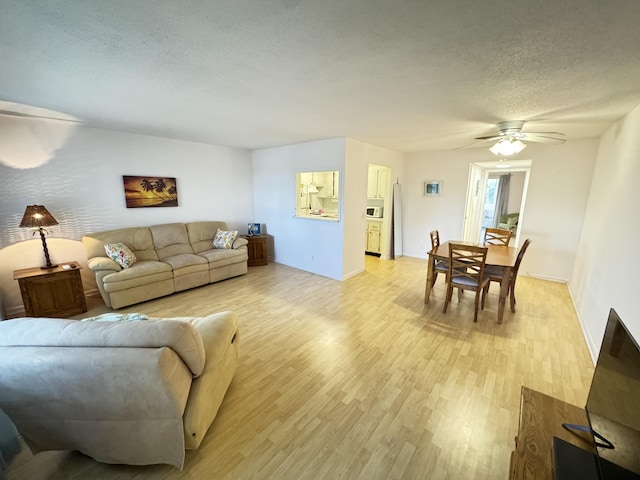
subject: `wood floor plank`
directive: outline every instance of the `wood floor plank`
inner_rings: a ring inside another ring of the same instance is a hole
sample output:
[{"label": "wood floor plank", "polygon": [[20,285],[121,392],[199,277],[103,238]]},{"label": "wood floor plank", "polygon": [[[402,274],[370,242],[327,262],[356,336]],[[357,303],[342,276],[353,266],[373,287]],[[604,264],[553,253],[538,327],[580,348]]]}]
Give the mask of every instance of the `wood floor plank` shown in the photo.
[{"label": "wood floor plank", "polygon": [[[465,295],[459,304],[454,297],[447,313],[443,315],[444,281],[438,278],[429,305],[423,303],[426,261],[403,257],[390,262],[366,256],[366,271],[342,283],[278,264],[250,268],[249,274],[119,310],[161,317],[198,316],[229,309],[238,313],[240,322],[238,370],[214,422],[198,450],[187,452],[184,471],[162,465],[143,467],[101,464],[76,452],[46,452],[34,456],[25,448],[10,462],[6,475],[8,480],[111,478],[116,479],[408,479],[507,478],[510,454],[517,431],[521,384],[578,405],[584,405],[594,369],[565,284],[522,277],[517,280],[517,313],[505,312],[504,323],[497,326],[498,288],[491,291],[477,324],[473,323],[473,295]],[[89,316],[109,311],[99,300],[89,298]]]}]

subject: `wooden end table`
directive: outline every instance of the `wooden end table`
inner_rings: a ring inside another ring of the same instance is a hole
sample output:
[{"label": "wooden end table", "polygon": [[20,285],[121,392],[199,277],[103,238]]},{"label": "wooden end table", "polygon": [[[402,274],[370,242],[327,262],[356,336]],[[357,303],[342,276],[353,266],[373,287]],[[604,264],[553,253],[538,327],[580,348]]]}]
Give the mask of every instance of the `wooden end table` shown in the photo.
[{"label": "wooden end table", "polygon": [[18,270],[14,270],[14,279],[18,281],[24,305],[26,316],[35,317],[69,317],[88,311],[80,274],[81,265],[77,262],[70,262],[48,269],[44,269],[37,267]]},{"label": "wooden end table", "polygon": [[241,235],[241,237],[247,239],[249,243],[247,244],[249,260],[248,261],[248,266],[262,266],[268,264],[267,251],[267,235],[254,235],[250,236],[246,235]]}]

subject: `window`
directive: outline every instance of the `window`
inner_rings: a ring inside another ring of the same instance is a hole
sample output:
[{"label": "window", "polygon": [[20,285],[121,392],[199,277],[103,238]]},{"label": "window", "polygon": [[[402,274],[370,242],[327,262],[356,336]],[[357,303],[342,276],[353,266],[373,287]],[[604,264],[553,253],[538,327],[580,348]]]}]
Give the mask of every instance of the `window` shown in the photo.
[{"label": "window", "polygon": [[296,174],[296,216],[301,217],[337,221],[339,217],[339,171],[323,171],[319,172],[302,172]]}]

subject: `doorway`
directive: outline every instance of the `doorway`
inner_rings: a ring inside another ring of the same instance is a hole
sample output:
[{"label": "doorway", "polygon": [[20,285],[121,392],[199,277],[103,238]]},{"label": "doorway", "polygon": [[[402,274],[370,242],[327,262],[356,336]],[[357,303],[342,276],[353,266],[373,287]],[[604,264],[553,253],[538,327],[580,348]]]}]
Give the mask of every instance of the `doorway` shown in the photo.
[{"label": "doorway", "polygon": [[381,259],[386,260],[392,257],[390,250],[392,245],[391,240],[391,222],[393,201],[392,203],[393,194],[391,182],[391,168],[383,165],[369,164],[368,169],[367,198],[367,210],[371,209],[372,216],[366,218],[366,233],[365,254],[371,255]]},{"label": "doorway", "polygon": [[475,243],[481,243],[484,235],[484,229],[497,227],[511,229],[515,239],[511,245],[518,246],[520,235],[523,225],[523,216],[526,200],[530,172],[532,164],[532,160],[518,160],[510,161],[503,160],[496,162],[489,162],[471,163],[470,168],[463,231],[463,240]]}]

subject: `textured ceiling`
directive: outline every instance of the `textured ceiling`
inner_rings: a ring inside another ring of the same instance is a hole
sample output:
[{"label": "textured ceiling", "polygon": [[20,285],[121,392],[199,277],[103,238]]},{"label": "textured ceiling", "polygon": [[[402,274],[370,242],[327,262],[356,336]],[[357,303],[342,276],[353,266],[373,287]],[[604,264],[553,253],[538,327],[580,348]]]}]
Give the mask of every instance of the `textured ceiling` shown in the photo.
[{"label": "textured ceiling", "polygon": [[259,148],[333,137],[350,137],[402,151],[453,149],[470,143],[473,137],[495,133],[494,123],[504,120],[527,120],[524,131],[560,131],[570,139],[598,136],[640,102],[640,0],[589,1],[417,0],[227,0],[223,1],[119,0],[80,2],[73,0],[0,0],[0,100],[43,108],[70,115],[91,126],[247,148]]}]

